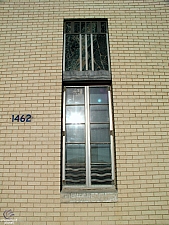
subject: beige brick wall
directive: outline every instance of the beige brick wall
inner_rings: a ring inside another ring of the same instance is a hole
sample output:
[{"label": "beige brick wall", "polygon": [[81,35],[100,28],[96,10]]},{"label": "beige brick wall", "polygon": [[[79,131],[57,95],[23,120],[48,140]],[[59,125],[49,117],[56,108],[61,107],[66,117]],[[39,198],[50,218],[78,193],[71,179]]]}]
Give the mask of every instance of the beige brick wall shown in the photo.
[{"label": "beige brick wall", "polygon": [[[4,224],[3,211],[10,208],[14,213],[17,220],[14,224],[37,225],[124,225],[160,225],[169,224],[169,197],[168,193],[169,183],[169,90],[169,24],[169,1],[148,0],[144,1],[127,0],[81,1],[58,1],[18,0],[14,1],[8,0],[1,0],[0,5],[0,77],[1,81],[0,92],[0,152],[0,224]],[[69,18],[108,18],[109,26],[111,65],[113,80],[113,93],[116,139],[116,159],[117,169],[118,203],[60,203],[60,163],[61,141],[62,54],[63,38],[63,20]],[[33,118],[31,123],[11,123],[11,114],[31,114]]]}]

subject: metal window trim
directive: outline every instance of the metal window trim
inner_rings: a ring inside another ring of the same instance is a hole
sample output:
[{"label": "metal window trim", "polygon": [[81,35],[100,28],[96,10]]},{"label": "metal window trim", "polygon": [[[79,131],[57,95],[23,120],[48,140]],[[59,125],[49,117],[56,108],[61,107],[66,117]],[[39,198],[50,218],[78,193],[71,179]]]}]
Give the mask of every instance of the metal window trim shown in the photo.
[{"label": "metal window trim", "polygon": [[113,123],[112,118],[113,120],[112,111],[112,103],[111,92],[109,89],[108,93],[109,107],[109,111],[110,127],[110,134],[111,150],[111,162],[112,176],[112,180],[116,179],[115,178],[115,169],[114,154],[114,143],[113,128]]},{"label": "metal window trim", "polygon": [[[66,89],[64,86],[63,97],[63,132],[65,132],[65,127],[66,113],[66,95],[65,91],[66,93]],[[62,171],[63,181],[65,181],[65,159],[66,161],[65,156],[65,136],[66,135],[62,136],[63,144],[63,150],[62,155],[63,159],[61,160],[63,160],[62,167]]]},{"label": "metal window trim", "polygon": [[111,161],[112,175],[112,180],[115,180],[115,167],[114,154],[114,142],[112,134],[110,139],[111,141]]},{"label": "metal window trim", "polygon": [[89,86],[85,86],[85,108],[86,124],[86,186],[91,186],[91,179],[90,162],[90,125],[89,108]]},{"label": "metal window trim", "polygon": [[85,32],[85,52],[86,66],[86,70],[88,70],[88,56],[87,43],[87,34]]},{"label": "metal window trim", "polygon": [[82,71],[82,35],[80,33],[79,35],[80,49],[79,48],[80,52],[80,71]]},{"label": "metal window trim", "polygon": [[113,126],[112,117],[112,113],[111,100],[111,92],[112,91],[108,90],[108,95],[109,109],[109,116],[110,122],[109,120],[110,126],[110,131],[113,130]]},{"label": "metal window trim", "polygon": [[106,38],[107,46],[107,50],[108,64],[108,71],[110,71],[110,57],[109,46],[109,42],[108,33],[106,33]]},{"label": "metal window trim", "polygon": [[94,58],[93,45],[93,34],[89,35],[91,36],[91,61],[92,67],[92,71],[94,71]]}]

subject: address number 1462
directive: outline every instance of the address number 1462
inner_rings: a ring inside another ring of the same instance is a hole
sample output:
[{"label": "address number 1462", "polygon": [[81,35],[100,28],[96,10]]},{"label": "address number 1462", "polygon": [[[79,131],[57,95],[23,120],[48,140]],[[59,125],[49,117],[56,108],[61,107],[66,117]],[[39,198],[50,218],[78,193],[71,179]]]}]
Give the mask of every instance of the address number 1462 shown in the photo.
[{"label": "address number 1462", "polygon": [[31,122],[32,116],[29,114],[25,115],[15,115],[17,116],[13,115],[12,116],[12,122],[16,122],[14,121],[21,122]]}]

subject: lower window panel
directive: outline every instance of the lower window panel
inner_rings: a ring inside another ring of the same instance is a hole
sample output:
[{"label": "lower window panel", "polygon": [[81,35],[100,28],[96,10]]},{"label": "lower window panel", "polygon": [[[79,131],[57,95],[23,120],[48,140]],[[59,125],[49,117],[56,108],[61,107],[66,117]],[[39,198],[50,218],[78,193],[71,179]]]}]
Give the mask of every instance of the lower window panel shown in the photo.
[{"label": "lower window panel", "polygon": [[111,166],[111,164],[91,164],[91,184],[94,185],[111,185],[112,183]]},{"label": "lower window panel", "polygon": [[65,184],[70,185],[82,185],[86,184],[86,169],[85,164],[66,164],[65,173]]}]

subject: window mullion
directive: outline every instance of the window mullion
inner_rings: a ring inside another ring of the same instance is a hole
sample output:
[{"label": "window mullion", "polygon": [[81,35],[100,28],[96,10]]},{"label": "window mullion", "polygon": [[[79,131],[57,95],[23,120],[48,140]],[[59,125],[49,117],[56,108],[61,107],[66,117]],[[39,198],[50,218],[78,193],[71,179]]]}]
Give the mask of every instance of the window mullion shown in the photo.
[{"label": "window mullion", "polygon": [[87,34],[85,34],[85,49],[86,63],[86,70],[88,70],[88,55],[87,42]]},{"label": "window mullion", "polygon": [[86,185],[89,186],[90,186],[91,182],[91,180],[90,173],[91,175],[90,166],[90,127],[89,110],[89,87],[85,87],[85,105],[86,121]]},{"label": "window mullion", "polygon": [[83,35],[79,34],[79,38],[80,46],[80,71],[82,71],[82,36]]},{"label": "window mullion", "polygon": [[91,61],[92,67],[92,71],[94,71],[94,58],[93,45],[93,34],[91,34]]}]

